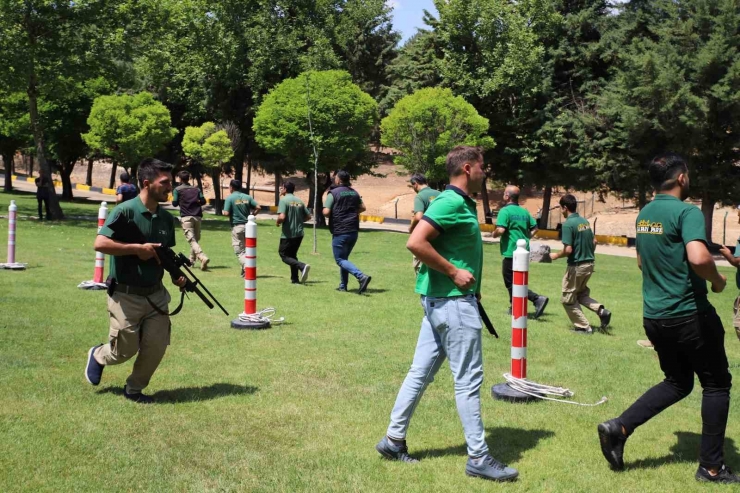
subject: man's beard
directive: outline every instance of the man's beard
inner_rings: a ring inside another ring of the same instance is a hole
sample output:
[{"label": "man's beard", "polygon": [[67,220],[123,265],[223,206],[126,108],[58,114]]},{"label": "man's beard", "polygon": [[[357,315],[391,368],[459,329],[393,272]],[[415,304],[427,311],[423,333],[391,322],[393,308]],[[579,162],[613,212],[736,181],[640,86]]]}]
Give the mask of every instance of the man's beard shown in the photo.
[{"label": "man's beard", "polygon": [[687,184],[686,186],[682,186],[681,189],[680,197],[682,201],[685,201],[689,196],[689,187]]}]

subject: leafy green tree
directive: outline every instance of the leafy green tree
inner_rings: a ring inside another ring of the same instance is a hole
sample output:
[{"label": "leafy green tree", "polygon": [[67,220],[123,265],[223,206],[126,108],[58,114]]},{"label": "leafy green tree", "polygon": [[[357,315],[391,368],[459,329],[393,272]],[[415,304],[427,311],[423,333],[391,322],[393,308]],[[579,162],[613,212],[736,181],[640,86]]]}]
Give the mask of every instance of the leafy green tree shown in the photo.
[{"label": "leafy green tree", "polygon": [[13,158],[18,150],[28,145],[32,139],[31,134],[27,99],[24,93],[6,93],[0,90],[0,156],[3,160],[5,171],[4,191],[8,192],[12,191]]},{"label": "leafy green tree", "polygon": [[459,96],[454,96],[450,89],[426,88],[400,100],[381,123],[381,143],[385,146],[397,149],[403,153],[396,158],[396,162],[402,165],[411,173],[422,173],[432,182],[444,182],[448,179],[445,167],[445,158],[450,149],[458,145],[480,146],[487,149],[494,148],[494,140],[486,135],[489,125],[487,119],[479,115],[475,108]]},{"label": "leafy green tree", "polygon": [[110,187],[114,187],[116,166],[120,164],[130,170],[131,175],[135,177],[138,164],[143,158],[155,154],[165,146],[178,132],[175,128],[170,127],[170,111],[147,92],[143,92],[135,95],[123,95],[101,96],[95,99],[88,120],[90,131],[81,136],[92,150],[109,157],[114,161],[110,181]]},{"label": "leafy green tree", "polygon": [[218,130],[214,122],[207,122],[199,127],[186,127],[182,144],[183,152],[192,161],[209,170],[212,179],[216,202],[215,207],[217,216],[221,214],[221,187],[220,180],[224,163],[228,162],[233,156],[232,142],[226,130]]},{"label": "leafy green tree", "polygon": [[[284,156],[290,165],[310,176],[312,187],[317,187],[319,202],[313,205],[319,222],[323,223],[321,196],[330,182],[330,172],[344,167],[353,177],[368,173],[376,166],[368,149],[368,140],[377,121],[377,102],[353,83],[349,74],[343,71],[308,71],[295,78],[287,79],[274,88],[265,98],[258,110],[254,120],[254,132],[257,143],[267,152]],[[314,183],[314,145],[319,155],[317,170],[319,176],[318,183]],[[310,111],[311,125],[308,117]]]}]

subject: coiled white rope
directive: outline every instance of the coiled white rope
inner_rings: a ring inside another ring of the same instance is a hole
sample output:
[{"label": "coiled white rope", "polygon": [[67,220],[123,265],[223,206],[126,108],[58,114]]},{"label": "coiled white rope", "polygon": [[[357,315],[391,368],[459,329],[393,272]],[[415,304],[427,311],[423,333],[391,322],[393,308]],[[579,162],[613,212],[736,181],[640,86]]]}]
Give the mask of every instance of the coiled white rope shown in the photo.
[{"label": "coiled white rope", "polygon": [[262,323],[267,322],[273,324],[281,324],[286,319],[283,317],[273,320],[276,312],[276,309],[272,307],[267,307],[253,314],[249,314],[243,313],[238,316],[239,320],[243,322],[252,323]]},{"label": "coiled white rope", "polygon": [[83,281],[76,287],[89,290],[102,290],[107,289],[107,285],[103,283],[98,283],[94,281],[91,280],[87,281]]},{"label": "coiled white rope", "polygon": [[[608,400],[606,396],[602,397],[598,402],[591,404],[564,400],[561,398],[568,398],[573,396],[574,392],[566,388],[545,385],[530,381],[526,379],[521,379],[513,377],[510,373],[504,373],[504,377],[508,385],[513,389],[530,396],[540,399],[588,407],[593,407],[604,403]],[[545,397],[549,396],[561,397],[559,398]]]}]

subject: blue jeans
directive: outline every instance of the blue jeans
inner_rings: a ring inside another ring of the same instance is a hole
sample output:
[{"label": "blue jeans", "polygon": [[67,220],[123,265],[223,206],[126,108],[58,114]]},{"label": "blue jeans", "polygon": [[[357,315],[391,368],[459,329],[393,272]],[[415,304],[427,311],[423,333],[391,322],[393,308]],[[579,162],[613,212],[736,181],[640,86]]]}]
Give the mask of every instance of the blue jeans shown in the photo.
[{"label": "blue jeans", "polygon": [[478,457],[488,453],[488,447],[485,441],[485,432],[481,416],[480,391],[483,379],[481,329],[482,328],[475,296],[469,295],[460,297],[444,298],[421,297],[421,301],[425,315],[423,319],[412,365],[402,385],[393,408],[387,434],[390,438],[405,440],[411,418],[426,388],[431,381],[447,357],[453,376],[457,410],[464,429],[468,452],[471,457]]},{"label": "blue jeans", "polygon": [[360,281],[365,275],[352,263],[348,259],[355,245],[358,238],[358,232],[332,236],[332,244],[333,254],[336,262],[340,269],[340,287],[347,289],[348,275],[351,274]]}]

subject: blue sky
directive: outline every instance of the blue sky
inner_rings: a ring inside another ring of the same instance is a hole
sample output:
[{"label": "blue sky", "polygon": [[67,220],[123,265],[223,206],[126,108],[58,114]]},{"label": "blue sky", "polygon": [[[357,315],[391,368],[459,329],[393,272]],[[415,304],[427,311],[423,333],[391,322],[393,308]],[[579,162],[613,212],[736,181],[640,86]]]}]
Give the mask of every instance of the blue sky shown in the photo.
[{"label": "blue sky", "polygon": [[432,0],[387,0],[387,4],[393,7],[393,24],[396,30],[402,34],[402,44],[415,33],[417,27],[425,27],[422,21],[423,15],[423,10],[426,9],[436,16],[437,12],[435,8]]}]

